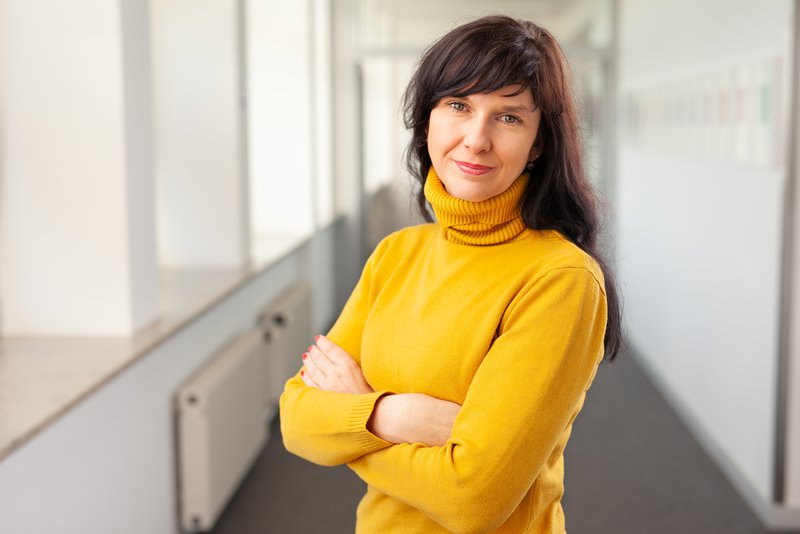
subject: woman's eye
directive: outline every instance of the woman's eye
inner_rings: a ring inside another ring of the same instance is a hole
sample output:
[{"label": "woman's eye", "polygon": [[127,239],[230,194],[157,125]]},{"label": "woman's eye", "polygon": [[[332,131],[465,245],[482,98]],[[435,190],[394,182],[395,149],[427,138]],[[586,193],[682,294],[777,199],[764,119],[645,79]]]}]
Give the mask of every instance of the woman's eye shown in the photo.
[{"label": "woman's eye", "polygon": [[517,124],[521,122],[519,118],[513,115],[502,115],[501,117],[501,121],[506,124]]},{"label": "woman's eye", "polygon": [[466,105],[462,102],[454,101],[447,104],[455,111],[460,112],[462,112],[466,110]]}]

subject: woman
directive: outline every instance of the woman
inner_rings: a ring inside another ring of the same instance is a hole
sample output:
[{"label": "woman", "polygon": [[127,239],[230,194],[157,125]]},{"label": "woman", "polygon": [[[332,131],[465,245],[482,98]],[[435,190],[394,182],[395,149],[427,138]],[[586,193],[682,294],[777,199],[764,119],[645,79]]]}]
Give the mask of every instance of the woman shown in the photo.
[{"label": "woman", "polygon": [[295,454],[322,465],[348,464],[369,486],[357,510],[357,533],[509,532],[560,533],[566,530],[560,499],[563,492],[563,450],[603,354],[611,361],[620,346],[620,322],[616,293],[608,271],[596,251],[596,200],[583,170],[579,132],[565,57],[550,33],[533,23],[489,16],[454,29],[427,49],[405,95],[406,123],[413,133],[408,156],[410,170],[420,183],[419,205],[430,222],[425,202],[431,206],[438,222],[406,228],[383,239],[367,262],[361,278],[333,328],[303,355],[304,367],[288,382],[281,398],[281,423],[285,447]]}]

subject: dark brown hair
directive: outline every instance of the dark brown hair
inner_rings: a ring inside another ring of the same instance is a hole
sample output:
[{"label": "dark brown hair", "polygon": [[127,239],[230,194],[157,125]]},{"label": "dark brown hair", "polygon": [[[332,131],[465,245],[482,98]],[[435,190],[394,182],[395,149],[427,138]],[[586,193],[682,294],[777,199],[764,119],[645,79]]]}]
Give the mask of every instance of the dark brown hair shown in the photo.
[{"label": "dark brown hair", "polygon": [[598,251],[599,217],[598,196],[585,175],[582,142],[568,63],[560,46],[548,31],[532,22],[501,16],[489,16],[459,26],[432,44],[423,55],[405,93],[404,104],[405,125],[413,132],[406,154],[407,167],[418,183],[417,201],[423,218],[433,221],[423,191],[425,180],[432,163],[427,148],[427,130],[430,113],[439,100],[447,96],[463,97],[471,94],[492,92],[511,85],[521,85],[520,92],[529,88],[542,115],[536,143],[544,148],[537,160],[522,200],[522,218],[529,229],[555,229],[595,259],[604,272],[608,317],[604,341],[606,361],[613,361],[622,345],[620,302],[613,273]]}]

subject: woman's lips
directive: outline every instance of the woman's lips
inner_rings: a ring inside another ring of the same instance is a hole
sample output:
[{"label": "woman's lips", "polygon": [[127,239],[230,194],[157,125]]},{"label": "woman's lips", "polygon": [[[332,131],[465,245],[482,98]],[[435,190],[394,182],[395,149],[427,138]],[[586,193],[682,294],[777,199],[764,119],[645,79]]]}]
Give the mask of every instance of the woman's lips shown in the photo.
[{"label": "woman's lips", "polygon": [[493,169],[493,167],[455,160],[455,163],[461,171],[467,174],[474,175],[480,175],[485,173]]}]

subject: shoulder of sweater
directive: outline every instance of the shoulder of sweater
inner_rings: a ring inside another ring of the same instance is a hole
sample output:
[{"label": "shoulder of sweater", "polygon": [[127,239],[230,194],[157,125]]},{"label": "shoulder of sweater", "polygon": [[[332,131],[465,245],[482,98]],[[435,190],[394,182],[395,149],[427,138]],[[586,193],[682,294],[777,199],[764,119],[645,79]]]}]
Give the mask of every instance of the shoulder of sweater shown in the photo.
[{"label": "shoulder of sweater", "polygon": [[377,247],[380,248],[387,248],[398,245],[400,246],[417,243],[420,239],[426,239],[437,232],[438,226],[436,223],[425,223],[416,225],[405,227],[395,231],[383,238]]},{"label": "shoulder of sweater", "polygon": [[401,255],[425,238],[435,232],[435,224],[429,223],[406,227],[396,230],[382,238],[375,247],[370,256],[369,262],[376,265],[382,263],[382,258]]},{"label": "shoulder of sweater", "polygon": [[544,275],[553,271],[564,269],[581,269],[590,272],[604,288],[604,279],[603,272],[596,260],[589,254],[568,239],[556,230],[533,230],[529,229],[525,231],[526,237],[519,243],[527,243],[532,257],[540,266],[540,272]]}]

